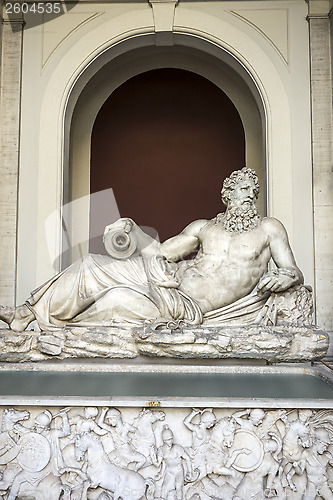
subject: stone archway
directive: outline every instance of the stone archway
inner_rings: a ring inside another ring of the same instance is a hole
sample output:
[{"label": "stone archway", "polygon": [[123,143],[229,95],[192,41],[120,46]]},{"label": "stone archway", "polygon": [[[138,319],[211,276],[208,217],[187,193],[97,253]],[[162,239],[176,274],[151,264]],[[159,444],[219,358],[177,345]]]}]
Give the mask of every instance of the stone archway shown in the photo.
[{"label": "stone archway", "polygon": [[[261,164],[266,174],[261,180],[262,191],[265,195],[267,215],[279,218],[286,226],[297,261],[309,284],[313,284],[313,212],[308,89],[307,84],[308,66],[307,51],[299,48],[307,42],[306,5],[288,5],[289,16],[283,21],[285,42],[289,22],[291,35],[287,57],[280,58],[279,45],[273,45],[263,32],[235,12],[230,2],[183,2],[150,0],[143,2],[108,3],[107,8],[97,2],[93,15],[86,9],[87,22],[76,24],[77,17],[70,18],[75,30],[64,25],[62,43],[51,37],[50,53],[41,72],[41,52],[45,41],[40,35],[37,52],[34,32],[24,38],[31,57],[23,67],[22,136],[17,230],[18,234],[17,259],[17,302],[23,301],[31,290],[61,269],[60,256],[68,233],[64,231],[66,219],[64,204],[69,199],[71,175],[76,176],[73,200],[89,194],[89,177],[91,129],[99,109],[114,89],[133,76],[156,68],[171,67],[191,71],[206,78],[222,89],[234,104],[242,120],[246,139],[246,163],[251,166]],[[67,220],[74,220],[71,230],[81,241],[88,238],[89,202]],[[268,8],[270,21],[274,26],[274,10]],[[166,7],[170,16],[163,16]],[[38,84],[35,90],[34,79]]]},{"label": "stone archway", "polygon": [[[39,231],[33,262],[28,278],[33,284],[45,281],[62,267],[59,257],[63,252],[64,232],[64,203],[70,199],[71,176],[74,176],[76,193],[72,193],[72,200],[87,196],[88,201],[66,219],[73,221],[69,239],[88,242],[90,139],[92,125],[101,106],[114,89],[136,74],[156,68],[171,67],[192,71],[210,80],[223,90],[233,102],[242,119],[246,140],[246,164],[262,166],[263,177],[260,184],[267,190],[267,214],[279,218],[286,226],[292,242],[295,231],[299,233],[299,209],[293,202],[295,189],[298,199],[302,193],[298,190],[299,169],[294,170],[292,163],[293,156],[292,143],[300,143],[301,137],[292,129],[291,116],[292,93],[281,77],[278,69],[263,46],[250,38],[226,19],[220,19],[191,11],[188,17],[177,17],[178,24],[173,33],[172,45],[158,46],[149,10],[143,9],[137,16],[101,19],[98,26],[89,31],[89,36],[80,38],[73,46],[63,44],[63,57],[50,66],[41,103],[39,134],[38,176],[36,216],[36,224]],[[304,236],[308,240],[311,235],[312,219],[307,210],[305,218],[302,212],[302,243],[297,238],[296,243],[304,250]],[[311,276],[312,272],[311,249],[308,244],[302,268]],[[45,233],[45,221],[51,213],[61,214],[54,219]],[[23,216],[20,227],[23,237],[27,231]],[[44,188],[48,185],[55,186],[51,191]],[[89,248],[82,247],[83,254]],[[302,171],[302,183],[305,178]]]},{"label": "stone archway", "polygon": [[[67,265],[89,249],[90,178],[91,142],[92,129],[99,111],[112,93],[123,84],[135,76],[146,72],[163,68],[174,68],[178,70],[185,70],[205,79],[222,91],[239,115],[244,131],[245,141],[245,163],[257,171],[262,189],[259,205],[262,213],[266,213],[266,195],[265,190],[266,182],[264,145],[265,139],[264,114],[258,95],[254,96],[255,90],[235,70],[228,62],[224,62],[199,50],[180,45],[168,47],[147,46],[130,50],[112,59],[95,73],[82,89],[74,105],[70,101],[68,108],[72,113],[72,119],[67,121],[70,138],[68,155],[69,161],[68,179],[66,184],[68,188],[64,198],[67,201],[80,200],[70,205],[66,225],[69,229],[72,252],[71,256],[67,251],[63,252],[62,267]],[[223,175],[221,174],[219,186],[214,186],[214,196],[219,199],[218,192]],[[100,239],[101,228],[95,235]],[[240,161],[236,168],[240,168],[244,161]],[[135,218],[135,214],[126,214],[131,216]]]}]

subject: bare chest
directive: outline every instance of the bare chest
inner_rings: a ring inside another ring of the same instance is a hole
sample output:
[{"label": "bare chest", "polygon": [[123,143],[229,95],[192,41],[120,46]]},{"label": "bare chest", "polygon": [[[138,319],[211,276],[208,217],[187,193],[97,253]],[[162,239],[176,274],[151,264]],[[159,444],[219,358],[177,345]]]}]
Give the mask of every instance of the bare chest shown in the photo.
[{"label": "bare chest", "polygon": [[256,261],[263,258],[265,254],[265,249],[268,249],[269,245],[268,239],[265,233],[259,228],[240,233],[232,233],[227,231],[219,225],[215,225],[213,222],[207,224],[202,230],[199,235],[201,242],[201,253],[208,258],[242,262]]}]

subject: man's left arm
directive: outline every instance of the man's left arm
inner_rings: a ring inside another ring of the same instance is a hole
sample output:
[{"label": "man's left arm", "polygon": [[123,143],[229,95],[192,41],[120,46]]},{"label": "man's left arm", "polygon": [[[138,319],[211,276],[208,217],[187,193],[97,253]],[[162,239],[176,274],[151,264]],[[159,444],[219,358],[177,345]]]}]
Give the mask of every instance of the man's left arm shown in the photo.
[{"label": "man's left arm", "polygon": [[301,271],[296,264],[293,253],[290,246],[287,233],[281,222],[273,218],[268,218],[263,221],[264,229],[267,233],[269,240],[269,244],[272,258],[278,269],[266,273],[261,279],[258,285],[258,291],[263,293],[267,291],[276,292],[282,292],[293,286],[303,283],[304,279]]}]

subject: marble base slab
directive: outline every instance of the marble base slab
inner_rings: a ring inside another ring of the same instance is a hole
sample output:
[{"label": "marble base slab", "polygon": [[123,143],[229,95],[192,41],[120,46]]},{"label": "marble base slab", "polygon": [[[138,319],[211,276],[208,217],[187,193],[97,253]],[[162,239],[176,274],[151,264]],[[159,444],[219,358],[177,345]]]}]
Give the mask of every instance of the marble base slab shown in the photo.
[{"label": "marble base slab", "polygon": [[322,331],[309,327],[276,326],[272,327],[255,325],[240,327],[223,327],[209,328],[199,327],[195,329],[185,328],[181,331],[171,331],[166,329],[153,331],[146,328],[136,333],[136,341],[140,353],[150,356],[157,356],[195,358],[222,358],[261,359],[277,362],[298,362],[321,359],[327,352],[329,343],[328,335]]},{"label": "marble base slab", "polygon": [[54,358],[62,359],[69,358],[134,358],[140,355],[159,357],[191,359],[225,359],[229,358],[248,359],[260,359],[272,362],[302,362],[319,360],[325,356],[329,345],[329,338],[326,333],[313,327],[287,326],[267,326],[251,325],[244,327],[186,327],[172,330],[166,327],[159,330],[146,326],[142,328],[86,327],[80,326],[45,332],[28,331],[20,333],[16,333],[10,330],[0,330],[0,361],[13,362],[39,361]]}]

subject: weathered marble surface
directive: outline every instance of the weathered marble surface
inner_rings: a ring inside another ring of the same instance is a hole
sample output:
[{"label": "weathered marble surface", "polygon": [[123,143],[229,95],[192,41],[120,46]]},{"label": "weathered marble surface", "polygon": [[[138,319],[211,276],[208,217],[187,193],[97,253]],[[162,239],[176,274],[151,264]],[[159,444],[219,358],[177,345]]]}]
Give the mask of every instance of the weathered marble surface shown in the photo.
[{"label": "weathered marble surface", "polygon": [[274,327],[254,325],[240,328],[232,327],[224,327],[212,329],[203,327],[194,329],[185,328],[179,332],[166,329],[158,331],[141,330],[136,333],[136,340],[139,352],[146,355],[155,356],[194,358],[238,358],[263,359],[278,362],[308,361],[321,359],[327,352],[329,340],[327,334],[319,330],[303,327],[288,327],[284,326]]},{"label": "weathered marble surface", "polygon": [[299,500],[299,499],[332,498],[333,492],[332,472],[333,458],[331,453],[333,430],[333,413],[329,410],[264,410],[260,408],[250,409],[184,409],[174,410],[123,408],[74,407],[58,408],[33,407],[25,409],[5,408],[1,411],[0,458],[1,477],[0,488],[4,500],[33,497],[40,499],[93,500],[133,500],[148,499],[163,500],[180,499],[189,500],[234,499],[241,500],[271,498]]},{"label": "weathered marble surface", "polygon": [[52,358],[135,358],[141,354],[149,356],[175,358],[220,358],[263,359],[274,362],[307,362],[321,359],[325,356],[329,343],[328,335],[324,332],[308,327],[263,326],[253,325],[239,328],[232,327],[208,328],[210,327],[183,328],[179,330],[173,330],[166,327],[160,330],[155,330],[150,327],[129,329],[106,328],[68,328],[54,332],[26,332],[19,334],[14,333],[9,330],[0,330],[0,361],[15,362],[41,361]]},{"label": "weathered marble surface", "polygon": [[[258,297],[254,294],[237,305],[228,308],[206,314],[201,325],[189,325],[185,320],[151,320],[132,327],[90,325],[82,326],[68,325],[62,328],[55,328],[40,332],[28,331],[17,333],[9,329],[0,330],[0,361],[18,362],[23,361],[38,361],[55,357],[62,359],[67,358],[134,358],[140,355],[181,358],[220,358],[263,359],[273,362],[315,361],[324,357],[329,347],[329,336],[311,324],[312,316],[312,293],[308,286],[298,285],[283,293],[273,293],[259,300],[259,312],[257,311]],[[254,306],[256,322],[244,325],[237,325],[239,310],[252,312]]]},{"label": "weathered marble surface", "polygon": [[54,332],[36,332],[30,331],[17,334],[9,330],[0,330],[0,360],[13,362],[30,361],[40,361],[51,357],[68,358],[92,358],[96,357],[115,358],[132,358],[138,356],[138,351],[133,340],[132,331],[127,329],[107,328],[91,328],[75,327],[71,329],[65,329]]}]

